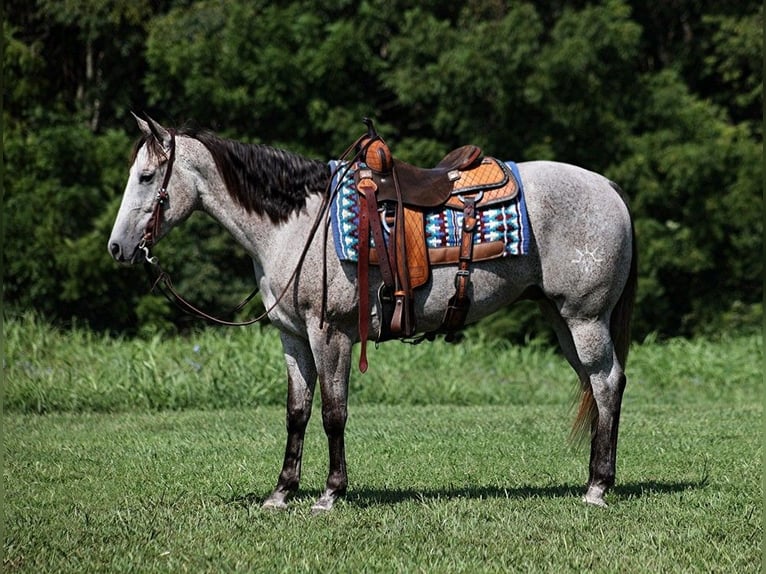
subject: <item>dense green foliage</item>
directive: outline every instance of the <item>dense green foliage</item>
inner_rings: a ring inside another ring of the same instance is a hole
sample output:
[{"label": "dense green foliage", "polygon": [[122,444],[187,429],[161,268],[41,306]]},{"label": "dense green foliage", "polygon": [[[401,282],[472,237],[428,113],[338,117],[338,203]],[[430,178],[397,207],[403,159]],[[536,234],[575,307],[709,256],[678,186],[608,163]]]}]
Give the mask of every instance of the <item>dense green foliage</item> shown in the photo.
[{"label": "dense green foliage", "polygon": [[[4,16],[4,240],[5,302],[15,309],[33,308],[60,322],[79,320],[97,328],[130,332],[182,326],[182,319],[162,301],[147,295],[142,272],[115,268],[104,247],[126,176],[130,142],[137,133],[128,111],[147,111],[166,124],[196,123],[230,137],[273,144],[316,157],[336,157],[362,130],[361,117],[371,116],[399,155],[413,162],[431,163],[450,148],[471,141],[496,156],[514,160],[557,159],[601,171],[619,183],[631,199],[640,245],[640,286],[636,317],[636,334],[691,335],[758,325],[762,314],[762,3],[684,0],[674,2],[610,0],[565,2],[546,0],[405,3],[397,1],[288,2],[177,0],[124,2],[37,0],[8,0]],[[179,289],[204,306],[224,308],[249,291],[251,268],[241,251],[212,222],[195,217],[161,246],[163,261],[173,272]],[[501,314],[484,327],[516,341],[533,327],[528,306]]]},{"label": "dense green foliage", "polygon": [[[761,572],[760,545],[762,538],[762,338],[755,336],[712,341],[679,339],[633,345],[622,415],[617,485],[608,496],[609,509],[588,508],[579,502],[587,475],[587,449],[571,448],[566,439],[572,419],[570,400],[576,379],[562,358],[545,349],[494,343],[492,363],[471,362],[471,372],[460,380],[447,376],[446,366],[486,348],[488,342],[470,338],[463,346],[385,344],[371,355],[373,370],[354,378],[346,441],[350,482],[348,496],[327,516],[310,516],[310,508],[327,478],[327,448],[318,405],[309,426],[305,449],[302,487],[287,513],[262,512],[259,506],[275,484],[285,446],[284,407],[267,404],[282,402],[285,393],[278,338],[272,329],[210,330],[160,343],[108,339],[83,329],[59,331],[31,318],[8,322],[7,407],[3,425],[5,447],[4,572],[515,572]],[[405,361],[409,368],[397,378],[391,372]]]}]

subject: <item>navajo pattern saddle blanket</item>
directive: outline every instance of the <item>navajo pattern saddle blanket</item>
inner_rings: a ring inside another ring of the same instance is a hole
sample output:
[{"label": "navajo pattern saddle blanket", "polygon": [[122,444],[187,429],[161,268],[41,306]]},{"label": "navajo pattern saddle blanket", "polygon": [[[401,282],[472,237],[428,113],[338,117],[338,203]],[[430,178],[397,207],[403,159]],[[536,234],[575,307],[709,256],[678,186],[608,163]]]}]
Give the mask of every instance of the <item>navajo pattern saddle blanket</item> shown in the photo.
[{"label": "navajo pattern saddle blanket", "polygon": [[[518,192],[513,199],[505,203],[477,209],[478,227],[473,239],[474,246],[484,246],[475,250],[474,261],[514,255],[524,255],[528,252],[529,226],[522,181],[515,162],[506,162],[518,186]],[[341,261],[357,262],[359,257],[359,197],[355,183],[355,165],[346,170],[346,166],[336,161],[330,161],[330,169],[335,176],[330,189],[337,190],[330,205],[331,224],[336,254]],[[425,213],[425,229],[430,265],[437,265],[452,262],[452,258],[444,256],[446,252],[459,249],[463,222],[463,211],[441,206]],[[390,235],[384,223],[384,240],[388,243]],[[370,244],[374,249],[374,241],[370,237]]]}]

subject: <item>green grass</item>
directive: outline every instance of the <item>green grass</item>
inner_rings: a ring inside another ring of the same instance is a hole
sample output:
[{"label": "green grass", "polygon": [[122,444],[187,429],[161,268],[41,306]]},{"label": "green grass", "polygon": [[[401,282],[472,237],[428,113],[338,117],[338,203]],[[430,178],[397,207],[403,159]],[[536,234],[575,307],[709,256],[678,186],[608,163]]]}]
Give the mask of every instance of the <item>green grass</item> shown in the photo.
[{"label": "green grass", "polygon": [[[371,354],[370,373],[354,376],[347,440],[350,491],[329,515],[311,516],[310,509],[327,476],[326,443],[317,411],[308,429],[302,488],[286,513],[263,512],[258,506],[275,484],[284,447],[283,372],[276,336],[267,330],[205,330],[189,339],[113,340],[78,331],[59,332],[28,319],[6,323],[4,444],[5,572],[509,572],[756,572],[761,570],[762,512],[762,354],[760,337],[731,338],[716,342],[682,340],[634,346],[622,418],[617,487],[608,495],[609,509],[590,508],[579,501],[587,473],[587,452],[568,446],[573,376],[559,355],[540,348],[515,348],[477,339],[458,347],[385,345]],[[471,363],[469,382],[455,380],[450,364],[492,344],[492,364]],[[406,373],[395,367],[408,361]],[[197,357],[199,368],[185,362]]]}]

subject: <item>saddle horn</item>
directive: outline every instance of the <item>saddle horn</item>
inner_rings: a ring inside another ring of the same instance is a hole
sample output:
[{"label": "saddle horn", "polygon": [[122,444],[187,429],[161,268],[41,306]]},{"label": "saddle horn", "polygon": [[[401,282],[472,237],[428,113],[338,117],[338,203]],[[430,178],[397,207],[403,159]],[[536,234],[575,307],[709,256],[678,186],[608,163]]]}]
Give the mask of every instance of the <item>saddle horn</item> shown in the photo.
[{"label": "saddle horn", "polygon": [[389,148],[385,142],[379,135],[376,130],[372,119],[365,117],[362,122],[367,126],[367,136],[360,142],[360,157],[369,168],[380,173],[390,173],[393,168],[393,158]]},{"label": "saddle horn", "polygon": [[364,117],[363,122],[367,127],[368,132],[368,136],[371,140],[379,138],[377,131],[375,130],[374,123],[372,119],[368,117]]}]

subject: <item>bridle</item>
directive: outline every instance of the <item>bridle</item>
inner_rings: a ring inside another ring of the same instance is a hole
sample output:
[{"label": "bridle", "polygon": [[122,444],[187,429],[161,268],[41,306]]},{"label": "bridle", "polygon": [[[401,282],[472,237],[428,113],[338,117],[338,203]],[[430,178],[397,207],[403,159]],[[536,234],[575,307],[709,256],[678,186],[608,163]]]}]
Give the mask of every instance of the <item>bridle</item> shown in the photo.
[{"label": "bridle", "polygon": [[[188,314],[223,326],[247,326],[263,320],[274,310],[284,297],[301,269],[310,246],[326,214],[337,189],[331,191],[332,183],[337,173],[330,174],[322,203],[298,262],[283,290],[270,307],[256,317],[243,321],[230,321],[218,318],[203,311],[185,299],[176,291],[168,274],[161,266],[157,257],[152,255],[150,251],[160,233],[163,211],[169,199],[168,189],[176,154],[176,130],[168,129],[170,137],[168,149],[166,153],[167,161],[166,169],[161,186],[156,195],[152,212],[137,250],[143,251],[145,267],[149,276],[156,275],[152,280],[151,292],[158,291],[172,303]],[[254,290],[237,305],[229,314],[233,315],[245,307],[260,292],[257,285]],[[363,135],[343,153],[340,159],[347,159],[353,150],[357,150],[355,158],[360,155],[359,143],[364,139]],[[343,172],[343,176],[337,178],[338,188],[352,162],[345,165],[339,160],[337,171]],[[326,293],[323,293],[321,318],[323,324],[326,304]],[[326,286],[326,276],[322,281]],[[322,275],[326,275],[325,268]],[[158,134],[154,136],[159,140]]]},{"label": "bridle", "polygon": [[[169,128],[170,137],[166,168],[161,186],[156,195],[152,213],[147,223],[138,249],[144,253],[145,266],[150,277],[155,273],[156,277],[152,278],[151,292],[158,291],[183,311],[194,316],[222,325],[231,326],[244,326],[252,324],[264,319],[283,297],[284,291],[270,308],[260,315],[252,319],[240,322],[230,321],[218,318],[203,311],[182,297],[175,289],[169,275],[161,266],[157,257],[151,255],[150,249],[160,232],[163,211],[169,199],[168,189],[176,154],[176,145],[175,130]],[[228,314],[232,315],[244,308],[255,296],[259,290],[258,286]]]},{"label": "bridle", "polygon": [[162,217],[162,211],[169,198],[167,190],[172,173],[176,155],[175,134],[175,130],[169,130],[170,138],[169,149],[167,153],[167,163],[162,184],[156,195],[152,214],[146,225],[142,239],[139,245],[139,249],[143,251],[147,260],[151,263],[149,253],[149,249],[154,243],[154,239],[159,235]]}]

